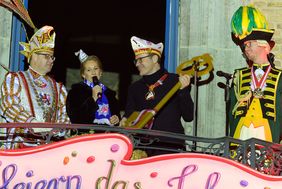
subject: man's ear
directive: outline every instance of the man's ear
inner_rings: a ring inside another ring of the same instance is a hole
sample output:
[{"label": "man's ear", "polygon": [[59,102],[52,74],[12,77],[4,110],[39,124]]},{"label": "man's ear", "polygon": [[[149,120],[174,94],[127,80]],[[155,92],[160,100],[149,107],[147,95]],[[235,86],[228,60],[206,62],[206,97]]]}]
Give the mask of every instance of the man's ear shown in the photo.
[{"label": "man's ear", "polygon": [[275,44],[275,42],[274,41],[270,41],[268,42],[270,47],[270,51],[274,48]]},{"label": "man's ear", "polygon": [[152,57],[152,59],[154,63],[158,63],[159,61],[159,57],[158,56],[154,54]]},{"label": "man's ear", "polygon": [[36,60],[32,62],[37,62],[36,59],[38,57],[34,56],[34,53],[32,53],[29,59],[27,59],[29,65],[32,61],[32,60]]}]

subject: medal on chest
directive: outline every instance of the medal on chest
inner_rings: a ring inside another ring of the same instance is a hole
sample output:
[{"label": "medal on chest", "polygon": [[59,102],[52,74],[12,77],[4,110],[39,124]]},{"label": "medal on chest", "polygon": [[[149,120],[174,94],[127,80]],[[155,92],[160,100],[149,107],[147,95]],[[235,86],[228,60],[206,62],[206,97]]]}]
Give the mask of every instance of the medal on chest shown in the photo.
[{"label": "medal on chest", "polygon": [[257,98],[263,98],[264,97],[264,93],[261,88],[256,88],[253,92],[254,97]]},{"label": "medal on chest", "polygon": [[149,90],[146,94],[145,97],[146,100],[153,100],[155,98],[155,94],[154,91]]},{"label": "medal on chest", "polygon": [[46,83],[39,79],[35,79],[34,82],[37,87],[44,88],[47,86],[47,83]]},{"label": "medal on chest", "polygon": [[154,89],[159,86],[162,85],[163,85],[163,81],[167,78],[168,74],[164,74],[157,82],[149,86],[148,87],[148,91],[145,95],[145,99],[148,100],[153,100],[155,98],[155,94]]},{"label": "medal on chest", "polygon": [[269,72],[270,72],[271,67],[270,65],[266,68],[268,69],[264,72],[261,68],[259,68],[255,71],[254,71],[252,66],[251,70],[252,78],[252,83],[254,87],[253,94],[254,97],[257,98],[264,98],[264,91],[262,89],[266,82],[267,77]]}]

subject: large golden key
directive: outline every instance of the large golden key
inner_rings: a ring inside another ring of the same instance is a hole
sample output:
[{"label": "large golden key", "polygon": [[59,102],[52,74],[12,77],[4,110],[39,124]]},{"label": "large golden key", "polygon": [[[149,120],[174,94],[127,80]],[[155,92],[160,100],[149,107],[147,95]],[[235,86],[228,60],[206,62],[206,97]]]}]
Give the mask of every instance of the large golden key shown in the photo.
[{"label": "large golden key", "polygon": [[[124,127],[128,127],[138,129],[145,127],[153,118],[155,115],[166,103],[178,90],[181,86],[181,83],[179,82],[178,81],[175,85],[162,99],[152,110],[147,110],[143,112],[140,113],[140,112],[135,111],[129,116],[125,122],[125,123]],[[141,116],[143,116],[142,117],[138,117]],[[138,120],[136,119],[139,118]]]},{"label": "large golden key", "polygon": [[195,57],[182,63],[178,66],[176,70],[177,74],[182,75],[186,74],[191,76],[195,76],[194,75],[197,70],[197,76],[199,77],[206,74],[210,73],[213,69],[212,58],[209,54],[203,54],[203,55]]},{"label": "large golden key", "polygon": [[[155,107],[151,110],[142,111],[142,116],[139,112],[135,111],[126,119],[124,127],[139,129],[144,127],[149,124],[148,123],[152,121],[153,118],[157,113],[166,103],[180,88],[182,83],[178,82],[163,98]],[[197,76],[199,77],[206,74],[210,73],[213,69],[212,61],[212,57],[208,54],[203,54],[203,55],[195,57],[183,63],[178,66],[176,72],[180,75],[189,74],[187,75],[194,76],[194,75],[197,70]]]}]

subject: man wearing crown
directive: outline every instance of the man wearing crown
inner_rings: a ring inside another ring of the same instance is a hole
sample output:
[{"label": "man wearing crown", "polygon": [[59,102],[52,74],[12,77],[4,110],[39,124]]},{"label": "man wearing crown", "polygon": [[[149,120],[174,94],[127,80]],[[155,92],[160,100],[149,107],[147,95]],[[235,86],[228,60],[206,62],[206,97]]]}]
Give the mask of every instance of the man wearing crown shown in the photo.
[{"label": "man wearing crown", "polygon": [[[52,69],[55,59],[54,55],[55,37],[55,33],[52,26],[44,26],[37,31],[30,39],[29,43],[25,43],[21,42],[20,45],[24,48],[21,52],[27,59],[29,66],[28,71],[11,72],[7,73],[1,87],[0,109],[1,113],[7,122],[30,123],[69,123],[69,119],[67,115],[65,103],[67,94],[66,88],[60,83],[58,83],[53,79],[47,75]],[[24,138],[14,137],[19,134],[26,133],[35,133],[48,131],[51,129],[41,128],[25,129],[13,128],[9,128],[7,132],[9,133],[8,141],[10,141],[5,148],[16,148],[23,147],[12,143],[16,140],[21,140],[23,145],[30,146],[36,145],[38,144],[24,143]]]},{"label": "man wearing crown", "polygon": [[233,42],[240,47],[247,62],[248,66],[240,69],[235,70],[234,76],[231,88],[230,123],[230,135],[235,138],[243,140],[251,138],[256,138],[271,142],[279,143],[281,139],[281,118],[282,120],[281,109],[282,104],[281,97],[282,90],[281,71],[274,66],[274,55],[270,52],[275,43],[271,39],[274,33],[274,30],[269,29],[265,18],[259,10],[251,6],[241,6],[234,14],[231,21],[232,37]]},{"label": "man wearing crown", "polygon": [[[149,41],[133,36],[131,39],[131,43],[135,56],[134,62],[139,72],[139,75],[143,77],[134,83],[129,87],[124,117],[121,122],[121,126],[125,123],[127,119],[134,111],[153,110],[154,108],[173,87],[180,81],[181,87],[179,91],[169,99],[162,109],[157,112],[152,122],[145,127],[151,129],[164,131],[184,134],[184,129],[181,123],[181,116],[186,121],[193,121],[193,102],[190,95],[190,76],[187,75],[179,76],[177,74],[169,73],[164,69],[160,62],[164,45],[161,43],[155,44]],[[163,148],[184,149],[184,141],[169,140],[168,138],[162,137],[159,142],[155,142],[152,146],[162,147]],[[147,152],[149,156],[161,154],[161,151],[153,150]]]}]

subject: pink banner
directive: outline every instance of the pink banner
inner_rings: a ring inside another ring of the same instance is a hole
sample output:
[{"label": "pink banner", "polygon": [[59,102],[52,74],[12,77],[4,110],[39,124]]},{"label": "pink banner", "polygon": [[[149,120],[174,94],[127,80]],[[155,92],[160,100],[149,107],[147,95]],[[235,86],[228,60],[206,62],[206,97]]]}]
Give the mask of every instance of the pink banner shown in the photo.
[{"label": "pink banner", "polygon": [[0,151],[0,170],[2,174],[0,181],[0,188],[10,189],[81,189],[170,189],[277,189],[282,189],[282,177],[264,175],[236,162],[223,158],[209,155],[188,153],[178,154],[171,154],[142,159],[143,160],[129,160],[132,150],[132,145],[129,139],[123,135],[119,134],[96,134],[72,138],[64,141],[32,148],[21,150]]}]

